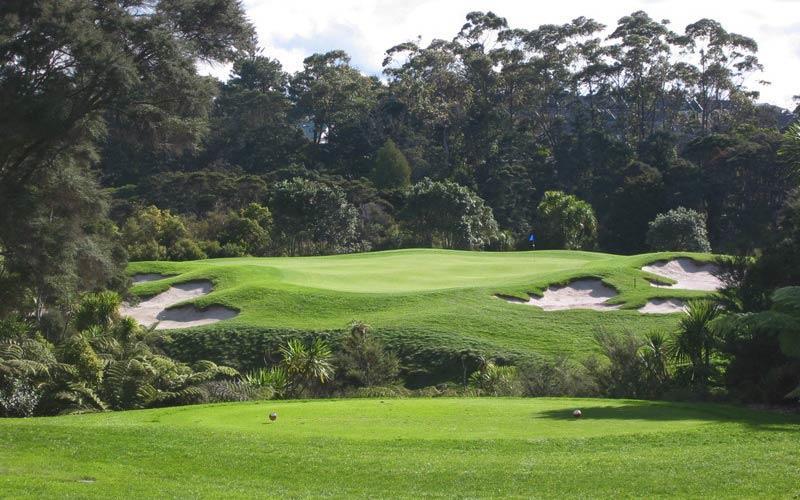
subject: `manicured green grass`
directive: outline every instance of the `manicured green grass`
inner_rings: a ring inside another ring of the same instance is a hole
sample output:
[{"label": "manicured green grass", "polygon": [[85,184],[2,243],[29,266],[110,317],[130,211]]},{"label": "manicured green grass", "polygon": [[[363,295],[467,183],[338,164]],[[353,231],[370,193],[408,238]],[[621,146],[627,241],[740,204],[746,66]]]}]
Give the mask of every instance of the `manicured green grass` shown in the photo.
[{"label": "manicured green grass", "polygon": [[[466,496],[571,497],[797,497],[800,493],[800,417],[722,406],[615,400],[466,398],[450,399],[272,401],[28,419],[0,419],[0,497],[294,497],[299,496],[372,497]],[[582,408],[585,417],[577,420],[570,416],[573,409]],[[265,416],[275,410],[280,417],[270,424]]]},{"label": "manicured green grass", "polygon": [[[645,334],[654,331],[670,332],[678,322],[678,315],[642,315],[634,310],[651,298],[696,297],[704,293],[651,287],[648,280],[670,282],[640,271],[641,265],[685,255],[700,260],[710,260],[710,255],[665,253],[628,256],[572,251],[548,251],[499,253],[434,250],[427,249],[302,258],[250,258],[216,259],[188,262],[139,262],[130,264],[130,274],[157,272],[174,275],[169,279],[137,285],[132,291],[142,296],[165,290],[170,284],[197,279],[211,279],[215,284],[214,292],[195,301],[200,306],[220,304],[240,310],[240,316],[205,329],[247,327],[300,329],[305,331],[340,330],[353,320],[366,321],[379,332],[404,332],[409,339],[423,339],[430,344],[467,345],[493,351],[551,354],[585,353],[592,349],[591,337],[600,328]],[[598,277],[621,293],[610,302],[622,304],[624,310],[611,312],[579,311],[546,312],[534,307],[509,303],[495,297],[496,293],[526,298],[528,293],[539,294],[545,287],[583,277]]]}]

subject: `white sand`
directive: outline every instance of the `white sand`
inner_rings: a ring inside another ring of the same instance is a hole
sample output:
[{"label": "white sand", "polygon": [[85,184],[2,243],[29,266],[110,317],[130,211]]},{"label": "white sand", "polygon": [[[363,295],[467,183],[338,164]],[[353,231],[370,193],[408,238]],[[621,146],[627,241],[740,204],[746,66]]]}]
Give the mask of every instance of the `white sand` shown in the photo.
[{"label": "white sand", "polygon": [[153,281],[157,281],[169,277],[165,275],[153,273],[145,273],[141,274],[136,274],[132,276],[132,283],[135,284],[145,282]]},{"label": "white sand", "polygon": [[663,314],[685,312],[686,310],[686,304],[683,300],[677,299],[651,299],[642,307],[638,309],[638,312],[645,314]]},{"label": "white sand", "polygon": [[185,328],[209,324],[234,317],[239,313],[231,309],[220,306],[212,306],[201,310],[190,304],[168,310],[169,307],[210,293],[212,289],[212,283],[208,281],[193,281],[172,286],[166,291],[132,306],[126,303],[120,308],[120,315],[132,317],[142,324],[148,326],[158,322],[156,329],[168,329]]},{"label": "white sand", "polygon": [[667,285],[652,283],[650,284],[655,287],[705,291],[715,291],[723,287],[723,282],[715,275],[719,270],[717,266],[713,264],[699,263],[690,259],[684,258],[679,258],[669,261],[663,261],[654,263],[643,267],[642,270],[653,274],[674,280],[676,283],[672,285]]},{"label": "white sand", "polygon": [[551,311],[575,309],[589,309],[603,311],[619,309],[620,305],[611,305],[606,303],[607,300],[617,295],[616,291],[596,279],[580,279],[563,286],[552,286],[545,290],[542,297],[533,296],[527,301],[505,297],[504,299],[513,303],[521,303],[539,307],[546,311]]}]

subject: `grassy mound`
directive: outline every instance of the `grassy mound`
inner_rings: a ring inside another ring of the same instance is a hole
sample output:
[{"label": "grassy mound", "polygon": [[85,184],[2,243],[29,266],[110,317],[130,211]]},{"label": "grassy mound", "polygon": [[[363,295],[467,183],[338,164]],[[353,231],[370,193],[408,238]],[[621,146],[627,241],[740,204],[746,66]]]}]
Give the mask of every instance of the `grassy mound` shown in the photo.
[{"label": "grassy mound", "polygon": [[[708,295],[704,292],[652,287],[651,282],[670,284],[669,280],[641,271],[642,265],[686,255],[701,261],[711,259],[709,255],[664,253],[627,256],[575,251],[554,251],[486,253],[426,249],[301,258],[241,258],[180,262],[139,262],[130,264],[130,274],[157,273],[171,276],[165,280],[138,283],[132,291],[145,297],[168,289],[171,284],[201,279],[213,280],[215,291],[192,302],[201,307],[218,304],[241,312],[235,319],[175,334],[176,351],[186,354],[190,342],[227,337],[223,344],[248,344],[252,339],[239,337],[292,330],[298,332],[341,331],[352,319],[368,322],[395,348],[404,352],[459,352],[471,349],[491,355],[560,354],[584,354],[594,348],[591,339],[597,328],[634,332],[671,331],[677,323],[678,315],[643,315],[636,311],[650,299],[685,298]],[[602,312],[575,310],[546,312],[537,308],[497,299],[497,295],[525,298],[539,294],[549,286],[587,277],[599,279],[620,293],[608,302],[621,305],[620,311]],[[232,358],[237,356],[215,356],[210,347],[195,357]]]},{"label": "grassy mound", "polygon": [[[57,496],[116,497],[124,484],[126,496],[144,497],[365,496],[377,497],[464,496],[636,496],[792,497],[800,494],[797,472],[800,468],[800,418],[723,406],[613,400],[473,398],[469,399],[333,400],[244,403],[16,420],[0,420],[0,488],[7,496]],[[583,410],[584,417],[576,421],[570,414],[575,407]],[[271,410],[279,414],[277,422],[269,423],[266,417]]]}]

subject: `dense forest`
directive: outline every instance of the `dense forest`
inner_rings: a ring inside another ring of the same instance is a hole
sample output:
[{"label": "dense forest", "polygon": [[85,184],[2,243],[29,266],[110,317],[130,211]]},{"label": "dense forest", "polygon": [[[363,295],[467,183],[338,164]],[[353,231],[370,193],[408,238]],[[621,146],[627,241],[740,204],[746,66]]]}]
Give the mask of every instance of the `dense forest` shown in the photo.
[{"label": "dense forest", "polygon": [[[291,75],[259,48],[254,31],[237,0],[7,0],[0,5],[0,314],[8,338],[33,324],[55,340],[74,327],[75,305],[83,293],[126,289],[125,265],[128,260],[184,260],[216,257],[331,254],[418,246],[497,251],[528,248],[528,234],[537,233],[537,248],[587,249],[626,254],[655,250],[695,250],[742,256],[731,261],[730,309],[743,312],[769,310],[774,289],[800,283],[800,130],[798,112],[759,102],[758,91],[746,86],[761,69],[756,41],[706,18],[680,28],[640,11],[621,17],[611,27],[583,16],[561,25],[514,27],[493,12],[471,12],[452,39],[403,42],[386,50],[382,75],[364,76],[341,49],[307,56],[301,70]],[[226,82],[198,73],[198,61],[233,64]]]}]

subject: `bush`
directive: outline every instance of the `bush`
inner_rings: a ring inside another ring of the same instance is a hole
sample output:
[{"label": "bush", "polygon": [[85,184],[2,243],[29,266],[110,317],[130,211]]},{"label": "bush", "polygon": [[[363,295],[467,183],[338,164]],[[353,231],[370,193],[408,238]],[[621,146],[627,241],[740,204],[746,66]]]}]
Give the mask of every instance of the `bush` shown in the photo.
[{"label": "bush", "polygon": [[83,297],[74,314],[73,322],[77,331],[83,331],[94,325],[102,328],[106,328],[110,326],[112,322],[119,318],[119,307],[121,303],[121,298],[117,293],[109,291],[87,294]]},{"label": "bush", "polygon": [[544,248],[567,249],[571,250],[595,248],[597,235],[597,222],[594,211],[589,203],[560,191],[547,191],[537,208],[536,229],[538,231],[540,244]]},{"label": "bush", "polygon": [[350,334],[343,340],[340,350],[335,357],[335,361],[340,381],[351,385],[367,387],[385,385],[389,385],[397,379],[399,368],[399,360],[393,353],[386,351],[381,340],[371,334],[369,325],[356,321],[351,327]]},{"label": "bush", "polygon": [[251,387],[258,389],[268,398],[274,397],[279,398],[285,397],[289,389],[290,381],[289,375],[285,369],[281,367],[273,367],[269,369],[262,368],[246,374],[242,377],[242,381]]},{"label": "bush", "polygon": [[343,191],[338,188],[328,186],[320,182],[299,178],[277,183],[270,199],[269,208],[273,216],[276,229],[276,239],[282,250],[291,255],[309,255],[319,253],[345,253],[357,249],[358,212],[347,200]]},{"label": "bush", "polygon": [[671,388],[670,376],[667,370],[667,351],[665,339],[658,335],[651,335],[647,341],[629,332],[618,334],[601,331],[595,335],[595,340],[605,360],[591,358],[585,362],[585,367],[597,386],[599,393],[604,396],[618,398],[630,398],[653,399],[660,397]]},{"label": "bush", "polygon": [[247,401],[257,399],[268,399],[272,394],[265,396],[262,392],[243,381],[231,380],[213,380],[200,385],[200,389],[206,393],[205,401],[210,403]]},{"label": "bush", "polygon": [[197,242],[188,238],[183,238],[175,242],[173,246],[169,248],[167,255],[170,260],[177,261],[195,260],[204,259],[208,257]]},{"label": "bush", "polygon": [[34,414],[41,398],[41,392],[37,390],[24,380],[20,379],[15,379],[10,386],[0,392],[0,414],[5,417],[30,417]]},{"label": "bush", "polygon": [[659,214],[649,224],[649,229],[646,236],[646,240],[651,249],[657,251],[677,251],[710,252],[711,248],[708,238],[705,216],[694,210],[679,207],[664,213]]},{"label": "bush", "polygon": [[467,188],[450,181],[437,182],[426,178],[411,187],[408,192],[405,207],[401,214],[407,226],[419,242],[428,246],[440,246],[444,248],[467,249],[482,249],[488,247],[498,237],[498,227],[491,210],[479,196]]},{"label": "bush", "polygon": [[520,381],[524,395],[533,397],[554,396],[564,396],[583,397],[596,395],[598,391],[596,384],[585,366],[562,357],[552,360],[537,360],[525,362],[518,367]]},{"label": "bush", "polygon": [[498,365],[490,360],[482,364],[481,367],[470,376],[470,385],[475,388],[480,390],[482,394],[497,396],[518,396],[522,394],[522,387],[517,368],[511,365],[503,366]]},{"label": "bush", "polygon": [[402,188],[406,187],[410,184],[411,168],[403,153],[391,139],[387,139],[382,147],[377,151],[371,178],[376,187],[383,189]]}]

